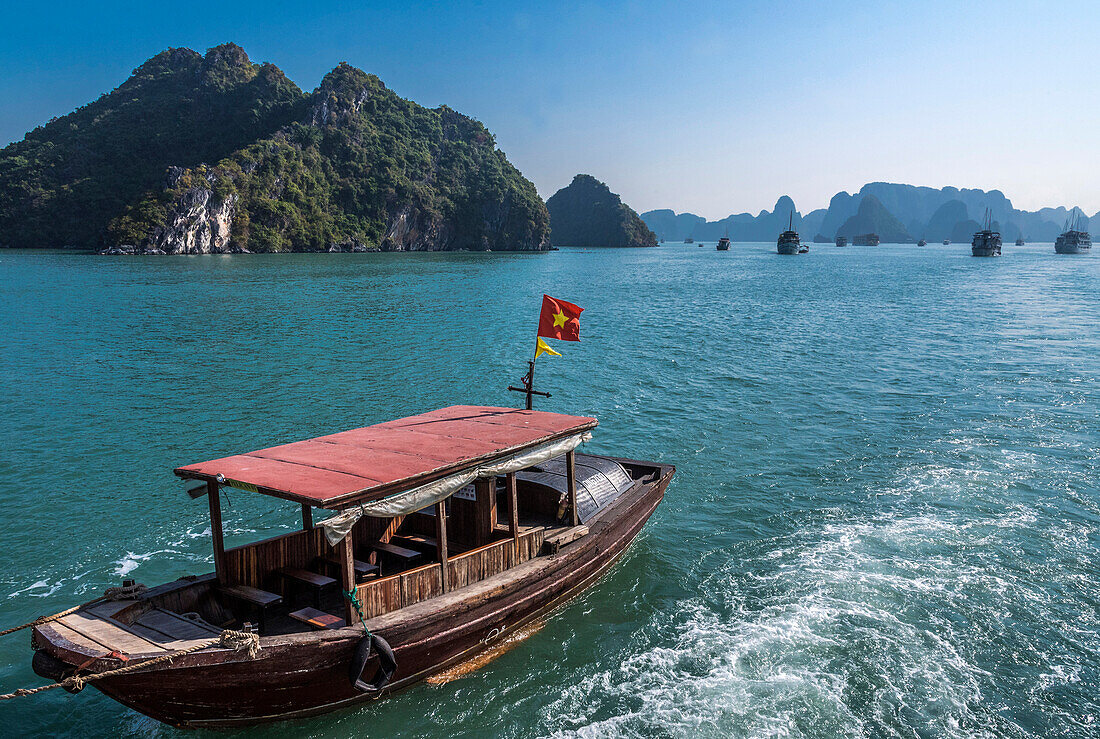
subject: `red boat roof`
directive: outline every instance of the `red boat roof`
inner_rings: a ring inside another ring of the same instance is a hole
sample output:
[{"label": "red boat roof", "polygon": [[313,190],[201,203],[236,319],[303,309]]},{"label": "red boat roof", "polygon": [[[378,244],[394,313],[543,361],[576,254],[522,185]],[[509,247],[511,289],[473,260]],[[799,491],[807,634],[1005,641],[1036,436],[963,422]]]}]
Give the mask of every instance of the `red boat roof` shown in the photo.
[{"label": "red boat roof", "polygon": [[475,406],[453,406],[431,412],[361,428],[176,468],[173,472],[182,478],[215,481],[221,475],[229,485],[315,506],[339,508],[352,503],[379,499],[402,489],[418,485],[536,445],[594,428],[597,419],[537,411]]}]

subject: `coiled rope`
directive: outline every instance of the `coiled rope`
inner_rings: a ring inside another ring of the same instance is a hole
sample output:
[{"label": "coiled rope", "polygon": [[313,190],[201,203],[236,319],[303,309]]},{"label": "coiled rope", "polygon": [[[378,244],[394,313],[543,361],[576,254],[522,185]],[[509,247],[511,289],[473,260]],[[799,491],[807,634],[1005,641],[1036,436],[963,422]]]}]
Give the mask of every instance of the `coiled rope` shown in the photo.
[{"label": "coiled rope", "polygon": [[146,661],[137,662],[112,670],[85,676],[76,675],[55,683],[31,689],[20,689],[8,694],[0,695],[0,701],[31,695],[60,687],[70,689],[74,692],[79,692],[88,683],[105,678],[119,675],[165,663],[169,663],[174,659],[215,645],[239,651],[246,651],[249,658],[255,658],[261,650],[259,635],[252,633],[225,629],[218,637],[169,654],[160,656]]}]

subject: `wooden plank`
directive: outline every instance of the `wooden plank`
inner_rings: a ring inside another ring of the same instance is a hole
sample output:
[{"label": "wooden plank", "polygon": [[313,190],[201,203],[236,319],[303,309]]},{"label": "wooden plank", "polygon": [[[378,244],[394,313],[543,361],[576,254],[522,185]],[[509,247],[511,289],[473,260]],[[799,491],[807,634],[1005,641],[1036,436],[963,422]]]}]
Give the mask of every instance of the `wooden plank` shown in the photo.
[{"label": "wooden plank", "polygon": [[490,542],[492,537],[492,533],[497,521],[495,478],[475,480],[475,524],[474,541],[476,546],[480,546]]},{"label": "wooden plank", "polygon": [[154,609],[143,614],[135,620],[133,625],[140,625],[157,631],[172,639],[201,639],[219,635],[219,631],[208,625],[186,619],[160,609]]},{"label": "wooden plank", "polygon": [[120,600],[118,601],[107,601],[86,607],[82,610],[102,618],[110,618],[121,611],[137,602],[136,600]]},{"label": "wooden plank", "polygon": [[544,544],[550,554],[555,554],[564,546],[588,534],[590,529],[586,526],[582,525],[572,527],[552,534],[544,538]]},{"label": "wooden plank", "polygon": [[214,637],[210,635],[204,635],[200,638],[175,638],[165,635],[154,629],[137,624],[129,626],[133,632],[144,638],[155,642],[164,648],[169,651],[174,651],[188,648],[201,644],[210,642]]},{"label": "wooden plank", "polygon": [[209,504],[216,578],[219,583],[227,584],[226,569],[219,487],[218,483],[212,481],[207,483],[207,496]]},{"label": "wooden plank", "polygon": [[294,619],[312,626],[318,629],[335,629],[344,627],[345,621],[339,617],[313,608],[304,608],[297,611],[292,612],[288,615]]},{"label": "wooden plank", "polygon": [[250,603],[261,607],[265,607],[277,604],[282,601],[282,596],[255,588],[249,586],[239,585],[221,586],[218,591],[230,597]]},{"label": "wooden plank", "polygon": [[220,635],[221,629],[203,620],[186,618],[179,614],[163,609],[158,609],[159,612],[169,617],[189,625],[200,629],[201,631],[215,635]]},{"label": "wooden plank", "polygon": [[[337,550],[337,555],[341,563],[340,572],[340,581],[343,592],[348,593],[353,591],[358,592],[356,585],[353,548],[351,537],[351,532],[340,541]],[[343,599],[345,609],[345,622],[350,625],[360,624],[360,618],[351,600],[345,595]]]},{"label": "wooden plank", "polygon": [[412,560],[422,556],[420,552],[386,542],[380,542],[372,545],[372,549],[406,560]]},{"label": "wooden plank", "polygon": [[513,536],[515,553],[518,558],[520,550],[520,534],[518,516],[517,477],[515,472],[506,474],[507,497],[509,508],[511,531]]},{"label": "wooden plank", "polygon": [[153,641],[125,629],[122,625],[104,620],[78,611],[59,620],[73,630],[111,650],[117,650],[129,654],[140,654],[165,651],[162,646]]},{"label": "wooden plank", "polygon": [[46,626],[52,629],[62,638],[81,648],[99,656],[107,656],[113,649],[82,634],[63,623],[59,620],[55,620]]},{"label": "wooden plank", "polygon": [[441,500],[436,503],[435,513],[437,551],[438,557],[441,564],[441,588],[443,593],[448,592],[448,551],[447,532],[446,509],[445,500]]},{"label": "wooden plank", "polygon": [[306,503],[302,503],[301,507],[302,509],[303,530],[308,531],[313,528],[312,507]]},{"label": "wooden plank", "polygon": [[319,589],[334,585],[338,582],[335,579],[330,577],[312,572],[301,568],[285,567],[274,570],[281,576],[312,588]]},{"label": "wooden plank", "polygon": [[577,500],[576,477],[575,452],[572,450],[566,453],[567,473],[567,485],[570,504],[572,511],[572,525],[576,526],[580,524]]}]

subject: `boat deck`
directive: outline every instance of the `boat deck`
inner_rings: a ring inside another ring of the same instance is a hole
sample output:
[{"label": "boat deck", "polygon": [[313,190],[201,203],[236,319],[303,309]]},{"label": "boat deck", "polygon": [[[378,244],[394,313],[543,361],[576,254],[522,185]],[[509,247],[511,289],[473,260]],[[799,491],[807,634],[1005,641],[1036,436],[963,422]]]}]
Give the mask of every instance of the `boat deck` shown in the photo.
[{"label": "boat deck", "polygon": [[186,617],[160,608],[152,608],[144,612],[129,625],[115,619],[114,615],[135,604],[133,600],[102,602],[82,609],[43,626],[93,657],[106,657],[115,654],[154,656],[191,647],[217,637],[221,630],[199,619]]}]

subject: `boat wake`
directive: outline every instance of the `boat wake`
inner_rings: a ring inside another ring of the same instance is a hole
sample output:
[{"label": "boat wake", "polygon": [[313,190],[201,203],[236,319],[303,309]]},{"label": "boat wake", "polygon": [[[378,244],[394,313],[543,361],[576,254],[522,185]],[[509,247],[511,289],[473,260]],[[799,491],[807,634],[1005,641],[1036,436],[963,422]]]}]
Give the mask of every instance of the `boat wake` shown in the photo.
[{"label": "boat wake", "polygon": [[912,468],[893,488],[867,495],[882,510],[860,516],[829,508],[787,536],[737,545],[732,553],[716,549],[697,566],[699,595],[681,600],[676,609],[636,634],[633,647],[615,667],[580,679],[543,711],[543,731],[551,736],[940,736],[961,737],[1072,736],[1099,731],[1100,697],[1088,686],[1097,684],[1100,635],[1095,578],[1087,574],[1097,555],[1095,503],[1088,517],[1064,513],[1044,502],[1008,504],[998,492],[1018,483],[1018,459],[993,472],[929,465]]}]

